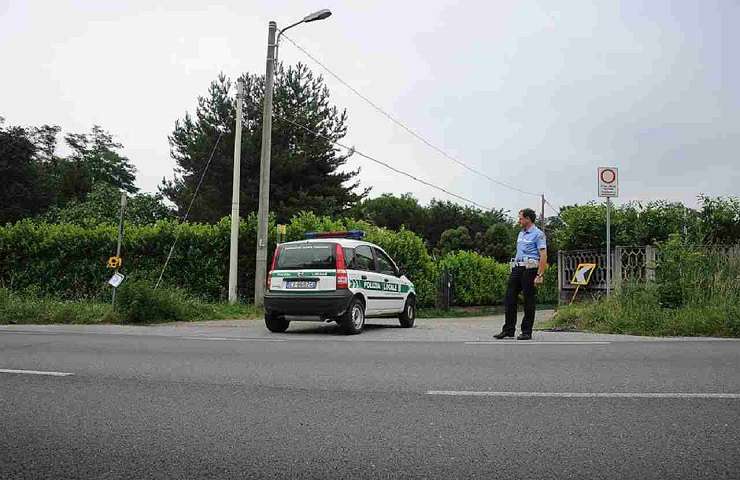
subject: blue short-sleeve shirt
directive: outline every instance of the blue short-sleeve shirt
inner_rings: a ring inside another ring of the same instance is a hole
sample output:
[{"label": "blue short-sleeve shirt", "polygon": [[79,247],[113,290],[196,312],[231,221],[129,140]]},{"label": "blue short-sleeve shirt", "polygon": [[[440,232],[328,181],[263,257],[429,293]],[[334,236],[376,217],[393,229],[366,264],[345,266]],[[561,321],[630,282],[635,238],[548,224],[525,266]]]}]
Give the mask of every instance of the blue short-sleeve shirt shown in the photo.
[{"label": "blue short-sleeve shirt", "polygon": [[546,249],[546,238],[544,233],[537,226],[533,225],[527,229],[523,229],[518,233],[516,252],[516,261],[524,261],[528,259],[540,260],[540,249]]}]

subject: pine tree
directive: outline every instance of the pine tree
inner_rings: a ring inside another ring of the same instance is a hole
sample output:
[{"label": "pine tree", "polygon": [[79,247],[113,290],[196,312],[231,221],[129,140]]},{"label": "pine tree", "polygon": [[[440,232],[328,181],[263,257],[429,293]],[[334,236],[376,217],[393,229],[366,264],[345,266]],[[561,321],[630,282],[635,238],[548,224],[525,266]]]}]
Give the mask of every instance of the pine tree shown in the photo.
[{"label": "pine tree", "polygon": [[[358,191],[357,170],[347,171],[342,169],[349,157],[331,143],[345,137],[347,114],[330,103],[330,94],[321,76],[316,76],[303,64],[285,68],[279,67],[276,73],[272,138],[270,208],[280,221],[285,221],[302,210],[324,215],[334,215],[342,213],[365,197],[369,190]],[[160,190],[177,206],[180,215],[186,210],[206,164],[219,136],[223,132],[191,213],[191,220],[213,222],[229,214],[231,203],[235,110],[231,80],[221,75],[211,84],[207,95],[198,99],[198,106],[194,115],[186,114],[182,121],[177,121],[170,139],[171,153],[177,164],[174,180],[163,180]],[[246,85],[243,112],[240,193],[240,210],[243,214],[257,210],[258,202],[264,76],[245,73],[242,77]],[[316,135],[290,122],[294,122],[320,134]]]}]

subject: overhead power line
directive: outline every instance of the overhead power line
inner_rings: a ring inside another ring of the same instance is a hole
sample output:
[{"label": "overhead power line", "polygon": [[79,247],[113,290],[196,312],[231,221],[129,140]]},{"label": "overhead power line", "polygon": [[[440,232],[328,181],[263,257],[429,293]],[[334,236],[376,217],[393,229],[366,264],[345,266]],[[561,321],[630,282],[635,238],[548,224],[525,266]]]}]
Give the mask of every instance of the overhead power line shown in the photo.
[{"label": "overhead power line", "polygon": [[331,143],[353,154],[355,154],[382,166],[397,173],[405,176],[419,183],[442,192],[448,195],[468,203],[484,210],[489,211],[493,210],[493,208],[481,204],[475,201],[458,194],[452,192],[442,187],[420,178],[414,175],[399,169],[385,162],[375,158],[358,150],[354,147],[347,146],[328,137],[306,126],[284,117],[278,114],[273,112],[274,117],[284,121],[315,135],[326,140]]},{"label": "overhead power line", "polygon": [[[198,194],[214,155],[224,132],[223,128],[219,128],[219,134],[213,148],[201,174],[201,176],[192,197],[187,210],[182,220],[183,222],[187,221],[195,200]],[[156,290],[161,282],[165,271],[172,256],[177,243],[182,229],[178,228],[176,234],[175,238],[172,244],[165,262],[154,288]]]},{"label": "overhead power line", "polygon": [[545,204],[550,207],[551,210],[559,216],[560,210],[560,208],[558,207],[553,206],[546,198],[545,200]]},{"label": "overhead power line", "polygon": [[281,36],[286,39],[338,81],[384,116],[426,145],[445,157],[471,172],[483,177],[498,185],[527,195],[540,196],[541,194],[524,190],[512,185],[494,178],[485,173],[466,164],[437,146],[390,114],[356,89],[321,62],[318,59],[288,36],[284,34]]}]

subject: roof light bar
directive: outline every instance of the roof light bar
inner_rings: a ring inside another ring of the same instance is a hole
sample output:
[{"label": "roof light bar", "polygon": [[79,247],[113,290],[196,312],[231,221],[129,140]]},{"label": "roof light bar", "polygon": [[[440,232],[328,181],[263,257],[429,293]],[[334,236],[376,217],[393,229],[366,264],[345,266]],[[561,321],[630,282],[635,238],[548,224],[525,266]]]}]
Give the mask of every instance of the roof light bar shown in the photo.
[{"label": "roof light bar", "polygon": [[336,238],[342,238],[358,240],[362,240],[365,236],[365,232],[360,230],[352,230],[350,231],[322,232],[309,232],[305,234],[305,239],[313,239]]}]

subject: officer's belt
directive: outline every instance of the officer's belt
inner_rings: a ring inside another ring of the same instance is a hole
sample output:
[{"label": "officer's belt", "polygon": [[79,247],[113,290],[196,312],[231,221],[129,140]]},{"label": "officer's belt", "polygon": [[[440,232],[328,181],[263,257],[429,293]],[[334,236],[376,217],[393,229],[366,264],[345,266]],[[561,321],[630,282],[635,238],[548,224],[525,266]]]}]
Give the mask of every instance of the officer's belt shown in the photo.
[{"label": "officer's belt", "polygon": [[512,268],[517,267],[534,268],[538,268],[539,264],[539,260],[533,259],[526,259],[528,260],[520,261],[513,260],[509,263]]}]

